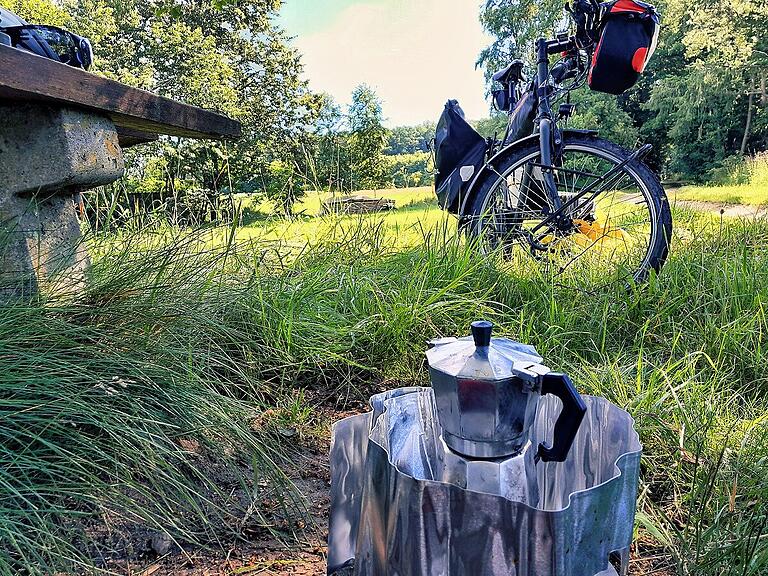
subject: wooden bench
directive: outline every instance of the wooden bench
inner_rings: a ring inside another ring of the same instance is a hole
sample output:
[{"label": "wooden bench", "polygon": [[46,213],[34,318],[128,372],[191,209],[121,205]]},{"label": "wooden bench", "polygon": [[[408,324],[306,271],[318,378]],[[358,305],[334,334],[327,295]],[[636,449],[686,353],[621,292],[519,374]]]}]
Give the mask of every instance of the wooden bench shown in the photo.
[{"label": "wooden bench", "polygon": [[28,295],[42,289],[48,292],[79,291],[84,285],[88,259],[80,238],[80,229],[74,202],[82,191],[113,182],[124,174],[122,148],[156,140],[161,135],[203,139],[235,139],[241,135],[241,125],[236,121],[215,112],[191,106],[10,47],[0,45],[0,227],[0,299]]},{"label": "wooden bench", "polygon": [[195,138],[227,139],[240,137],[241,131],[240,123],[214,112],[191,106],[138,89],[16,49],[0,45],[0,102],[34,102],[52,105],[75,107],[109,117],[115,125],[122,144],[127,145],[135,144],[137,140],[155,140],[159,134]]}]

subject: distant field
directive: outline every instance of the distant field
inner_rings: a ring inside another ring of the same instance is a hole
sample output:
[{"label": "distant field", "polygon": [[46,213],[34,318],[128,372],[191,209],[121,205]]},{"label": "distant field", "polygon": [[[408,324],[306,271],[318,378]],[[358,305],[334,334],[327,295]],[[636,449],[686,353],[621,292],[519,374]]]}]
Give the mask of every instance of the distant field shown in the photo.
[{"label": "distant field", "polygon": [[748,185],[716,186],[687,186],[676,189],[671,189],[667,191],[671,199],[710,202],[722,204],[738,204],[761,205],[768,204],[768,185]]},{"label": "distant field", "polygon": [[[425,186],[425,187],[394,189],[363,190],[354,192],[354,195],[361,195],[370,197],[391,199],[395,201],[397,209],[404,208],[411,208],[420,206],[426,203],[436,205],[435,195],[432,186]],[[297,205],[295,211],[299,213],[303,212],[307,215],[315,215],[319,213],[322,201],[333,196],[330,192],[311,192]]]},{"label": "distant field", "polygon": [[356,195],[392,199],[396,204],[396,210],[389,213],[379,214],[372,218],[363,217],[359,215],[341,216],[319,216],[322,201],[332,196],[328,193],[311,192],[294,208],[296,216],[293,221],[288,221],[271,213],[271,206],[267,203],[263,203],[257,207],[257,213],[252,217],[245,217],[244,226],[237,229],[237,238],[242,239],[257,239],[263,241],[277,240],[295,243],[313,242],[320,239],[329,240],[342,235],[348,226],[363,220],[368,220],[378,226],[382,227],[388,237],[395,238],[398,246],[411,246],[423,241],[423,230],[430,229],[443,222],[450,222],[450,226],[455,228],[455,219],[439,209],[432,187],[404,189],[368,190],[355,192]]},{"label": "distant field", "polygon": [[[355,215],[338,217],[319,216],[322,201],[332,195],[326,192],[310,192],[295,207],[296,216],[293,221],[288,221],[274,214],[271,205],[265,202],[257,206],[249,206],[248,199],[243,199],[244,206],[249,208],[244,223],[237,231],[237,238],[265,241],[279,241],[297,245],[309,242],[338,239],[354,224],[363,221],[382,228],[388,237],[396,239],[397,246],[413,246],[423,241],[423,232],[444,223],[452,230],[457,226],[455,218],[439,209],[432,187],[371,190],[357,191],[356,195],[392,199],[396,204],[396,211],[371,217]],[[739,185],[735,186],[690,186],[667,190],[671,202],[678,200],[733,204],[759,205],[768,204],[768,186]]]}]

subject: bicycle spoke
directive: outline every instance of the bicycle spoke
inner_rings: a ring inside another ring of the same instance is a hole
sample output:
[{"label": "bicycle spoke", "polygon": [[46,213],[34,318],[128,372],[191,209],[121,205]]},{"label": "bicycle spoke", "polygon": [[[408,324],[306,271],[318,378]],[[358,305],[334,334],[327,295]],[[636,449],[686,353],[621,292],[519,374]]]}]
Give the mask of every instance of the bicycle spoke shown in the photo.
[{"label": "bicycle spoke", "polygon": [[[518,253],[533,254],[548,274],[563,275],[571,274],[606,277],[624,270],[636,271],[642,268],[650,247],[655,224],[651,217],[648,190],[639,185],[639,180],[621,163],[588,150],[564,150],[562,165],[554,170],[555,185],[564,207],[557,213],[567,215],[566,226],[553,218],[540,167],[535,157],[522,161],[502,175],[486,201],[488,214],[484,216],[486,243],[492,249],[504,246],[504,258],[513,258],[515,245],[522,248]],[[586,262],[577,267],[576,262]]]}]

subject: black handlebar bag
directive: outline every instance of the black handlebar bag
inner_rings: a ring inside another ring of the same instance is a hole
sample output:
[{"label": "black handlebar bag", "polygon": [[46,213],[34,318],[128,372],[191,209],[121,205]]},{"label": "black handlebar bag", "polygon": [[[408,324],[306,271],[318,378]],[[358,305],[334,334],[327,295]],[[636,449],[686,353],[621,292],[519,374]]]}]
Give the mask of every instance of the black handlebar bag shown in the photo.
[{"label": "black handlebar bag", "polygon": [[487,146],[485,139],[465,120],[464,115],[456,100],[450,100],[446,104],[437,126],[435,141],[435,164],[437,172],[435,179],[435,189],[439,204],[444,209],[453,214],[459,213],[464,193],[475,175],[483,165]]},{"label": "black handlebar bag", "polygon": [[617,95],[626,91],[636,83],[655,49],[659,33],[660,19],[654,7],[638,0],[619,0],[602,5],[604,15],[602,19],[600,38],[594,52],[587,79],[589,87],[593,90]]}]

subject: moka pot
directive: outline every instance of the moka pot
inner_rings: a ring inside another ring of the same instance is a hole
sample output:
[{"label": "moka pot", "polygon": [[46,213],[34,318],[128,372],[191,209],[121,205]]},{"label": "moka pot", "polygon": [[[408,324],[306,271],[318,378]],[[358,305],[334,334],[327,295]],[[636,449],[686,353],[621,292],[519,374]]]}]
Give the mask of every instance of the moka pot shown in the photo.
[{"label": "moka pot", "polygon": [[444,338],[430,342],[432,347],[427,352],[431,381],[443,440],[452,451],[469,458],[484,459],[506,458],[520,453],[529,441],[529,432],[533,424],[541,395],[552,394],[562,401],[562,410],[555,424],[552,447],[541,443],[536,450],[536,458],[545,461],[564,461],[586,411],[586,406],[567,375],[551,371],[541,363],[542,359],[533,348],[504,338],[492,337],[492,323],[479,320],[471,325],[472,336],[460,338]]}]

